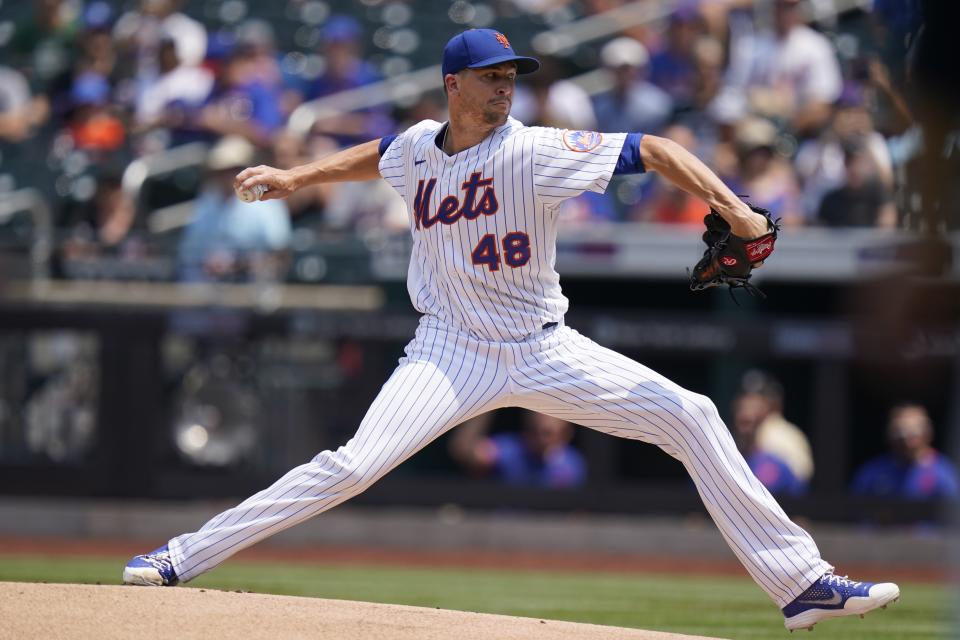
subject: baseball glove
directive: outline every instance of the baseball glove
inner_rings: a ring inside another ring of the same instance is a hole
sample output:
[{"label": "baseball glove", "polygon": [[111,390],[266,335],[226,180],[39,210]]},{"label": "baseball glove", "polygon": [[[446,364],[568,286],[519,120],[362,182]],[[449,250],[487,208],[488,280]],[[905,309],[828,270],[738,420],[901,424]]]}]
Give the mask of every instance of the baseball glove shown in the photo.
[{"label": "baseball glove", "polygon": [[760,265],[773,252],[779,229],[779,223],[773,220],[767,210],[749,204],[753,211],[762,215],[767,219],[768,232],[761,236],[748,240],[732,234],[729,225],[719,214],[712,210],[704,219],[706,230],[702,237],[707,247],[702,257],[690,273],[690,289],[696,291],[727,284],[731,293],[736,288],[743,288],[753,295],[764,297],[763,293],[749,282],[753,269]]}]

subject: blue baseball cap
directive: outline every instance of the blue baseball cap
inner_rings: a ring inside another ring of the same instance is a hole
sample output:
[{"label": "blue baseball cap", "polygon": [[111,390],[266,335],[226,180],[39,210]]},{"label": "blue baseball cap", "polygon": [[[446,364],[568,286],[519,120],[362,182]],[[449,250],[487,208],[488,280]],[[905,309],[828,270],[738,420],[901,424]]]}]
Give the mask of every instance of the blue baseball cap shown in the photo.
[{"label": "blue baseball cap", "polygon": [[517,56],[505,35],[495,30],[489,29],[473,29],[462,32],[450,39],[444,49],[442,61],[442,75],[454,74],[466,68],[472,69],[486,67],[510,61],[516,62],[518,75],[536,72],[540,67],[540,63],[536,58]]},{"label": "blue baseball cap", "polygon": [[71,100],[76,106],[85,105],[102,105],[107,103],[109,98],[111,89],[108,80],[101,75],[93,72],[85,72],[74,79],[70,93]]},{"label": "blue baseball cap", "polygon": [[113,11],[110,5],[101,0],[97,0],[89,5],[83,12],[83,24],[85,28],[90,30],[109,29],[111,25],[113,16]]},{"label": "blue baseball cap", "polygon": [[330,17],[326,22],[322,30],[322,36],[324,41],[331,42],[349,42],[359,40],[363,34],[363,28],[358,20],[349,15],[337,14]]}]

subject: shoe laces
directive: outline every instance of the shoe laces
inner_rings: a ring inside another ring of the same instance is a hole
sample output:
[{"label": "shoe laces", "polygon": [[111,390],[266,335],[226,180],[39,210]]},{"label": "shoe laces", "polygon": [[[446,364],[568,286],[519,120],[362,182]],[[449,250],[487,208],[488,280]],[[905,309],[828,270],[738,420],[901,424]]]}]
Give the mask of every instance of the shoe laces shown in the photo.
[{"label": "shoe laces", "polygon": [[851,580],[846,576],[838,576],[831,573],[823,575],[822,580],[824,581],[829,585],[835,585],[841,587],[854,588],[860,585],[861,582]]},{"label": "shoe laces", "polygon": [[162,572],[171,573],[173,572],[172,560],[170,559],[169,552],[162,552],[155,554],[149,554],[142,556],[145,561],[158,570]]}]

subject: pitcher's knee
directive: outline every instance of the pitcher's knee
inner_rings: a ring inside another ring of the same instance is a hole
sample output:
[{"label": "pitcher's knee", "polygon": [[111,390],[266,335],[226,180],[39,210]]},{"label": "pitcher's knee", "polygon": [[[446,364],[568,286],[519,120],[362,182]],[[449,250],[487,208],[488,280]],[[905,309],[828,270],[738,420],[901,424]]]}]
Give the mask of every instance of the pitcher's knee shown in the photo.
[{"label": "pitcher's knee", "polygon": [[708,397],[704,395],[695,393],[689,393],[685,398],[689,409],[686,417],[691,427],[697,427],[702,429],[705,425],[719,419],[719,412],[714,402]]},{"label": "pitcher's knee", "polygon": [[716,415],[719,415],[718,408],[712,399],[705,395],[699,394],[693,394],[695,398],[695,402],[700,409],[709,417]]}]

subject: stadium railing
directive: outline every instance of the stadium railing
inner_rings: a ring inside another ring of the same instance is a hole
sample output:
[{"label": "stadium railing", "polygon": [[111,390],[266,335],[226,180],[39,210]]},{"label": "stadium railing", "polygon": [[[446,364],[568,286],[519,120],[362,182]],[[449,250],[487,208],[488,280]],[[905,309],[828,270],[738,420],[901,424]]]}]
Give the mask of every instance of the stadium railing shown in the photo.
[{"label": "stadium railing", "polygon": [[[46,279],[50,273],[50,261],[53,248],[53,223],[50,208],[47,201],[38,190],[30,188],[26,188],[4,194],[0,201],[0,256],[4,256],[15,263],[4,270],[7,277],[28,276],[33,279]],[[28,220],[21,220],[19,214],[25,214]]]}]

